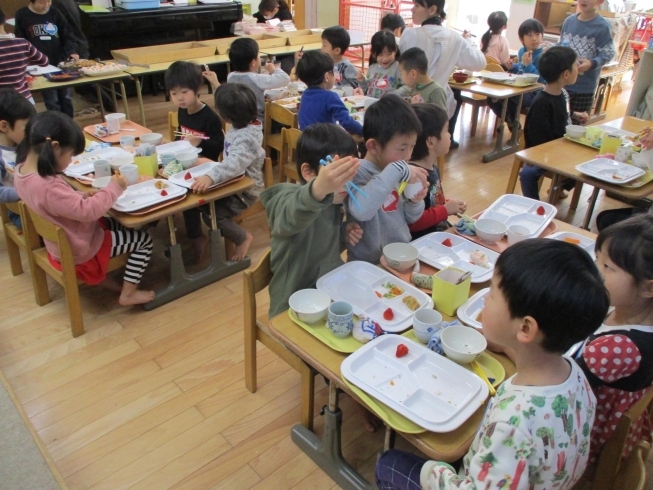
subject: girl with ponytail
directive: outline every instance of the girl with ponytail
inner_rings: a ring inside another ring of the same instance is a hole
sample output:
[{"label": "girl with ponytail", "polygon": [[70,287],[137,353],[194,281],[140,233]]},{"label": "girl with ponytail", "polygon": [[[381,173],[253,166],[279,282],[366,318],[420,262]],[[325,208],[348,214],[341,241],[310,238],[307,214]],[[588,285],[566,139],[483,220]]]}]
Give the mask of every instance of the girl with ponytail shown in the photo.
[{"label": "girl with ponytail", "polygon": [[495,11],[490,14],[487,20],[489,28],[483,35],[481,39],[481,51],[487,55],[497,59],[501,65],[505,65],[510,60],[508,40],[501,34],[507,27],[507,15],[502,11]]}]

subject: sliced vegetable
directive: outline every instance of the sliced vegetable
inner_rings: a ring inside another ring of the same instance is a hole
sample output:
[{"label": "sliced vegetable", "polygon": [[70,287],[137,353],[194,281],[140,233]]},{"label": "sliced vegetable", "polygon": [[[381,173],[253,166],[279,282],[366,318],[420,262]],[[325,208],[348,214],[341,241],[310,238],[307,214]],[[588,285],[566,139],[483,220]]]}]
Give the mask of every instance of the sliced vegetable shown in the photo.
[{"label": "sliced vegetable", "polygon": [[562,239],[564,240],[562,241],[577,245],[580,245],[580,240],[570,237],[566,237]]}]

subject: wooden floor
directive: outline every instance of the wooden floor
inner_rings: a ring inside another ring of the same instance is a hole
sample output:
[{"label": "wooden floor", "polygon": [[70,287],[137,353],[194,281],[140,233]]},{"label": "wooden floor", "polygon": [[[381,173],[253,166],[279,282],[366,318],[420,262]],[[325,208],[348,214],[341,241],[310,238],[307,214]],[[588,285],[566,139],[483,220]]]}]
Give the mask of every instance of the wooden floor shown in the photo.
[{"label": "wooden floor", "polygon": [[[51,283],[53,301],[43,308],[35,305],[29,272],[12,278],[6,254],[0,252],[0,286],[5,300],[0,304],[0,366],[70,489],[175,488],[202,489],[330,489],[338,486],[291,442],[288,431],[299,419],[299,375],[266,349],[259,351],[259,390],[255,395],[248,392],[243,381],[242,278],[237,274],[153,311],[120,307],[114,295],[97,288],[81,288],[86,334],[76,339],[71,338],[62,288]],[[450,154],[444,175],[445,194],[468,201],[470,215],[483,209],[504,192],[513,158],[508,157],[485,165],[479,159],[492,143],[493,115],[484,115],[475,138],[468,138],[471,109],[465,106],[461,115],[461,148]],[[365,434],[351,399],[342,397],[344,456],[369,479],[372,475],[377,452],[382,446],[382,432]],[[163,255],[166,227],[161,223],[155,231],[155,255],[146,273],[145,285],[160,286],[167,282],[167,261]],[[263,213],[245,221],[246,228],[256,237],[250,255],[255,263],[269,245],[268,229]],[[146,98],[149,127],[166,134],[167,112],[173,107],[160,96]],[[560,203],[558,218],[580,224],[591,189],[587,186],[577,213],[568,211],[568,200]],[[627,84],[622,93],[616,93],[609,110],[611,118],[623,115],[631,87]],[[325,384],[319,379],[316,400],[316,431],[321,431],[322,419],[317,412],[326,402]],[[598,209],[624,205],[601,195]],[[268,309],[267,292],[258,297],[261,313]],[[80,124],[95,122],[86,118]],[[400,440],[399,447],[408,447]]]}]

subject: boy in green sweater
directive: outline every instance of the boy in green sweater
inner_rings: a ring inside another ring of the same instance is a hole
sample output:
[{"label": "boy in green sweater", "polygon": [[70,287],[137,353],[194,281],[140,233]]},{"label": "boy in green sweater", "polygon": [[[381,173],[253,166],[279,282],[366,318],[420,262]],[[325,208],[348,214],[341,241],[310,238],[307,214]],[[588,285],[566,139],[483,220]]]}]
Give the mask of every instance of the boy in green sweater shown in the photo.
[{"label": "boy in green sweater", "polygon": [[[288,299],[296,291],[307,288],[313,288],[320,277],[343,264],[340,254],[344,247],[344,237],[353,247],[362,237],[362,230],[357,223],[344,223],[344,209],[342,204],[347,195],[345,184],[353,179],[359,167],[357,145],[350,135],[339,126],[334,124],[319,123],[307,127],[298,141],[296,156],[298,171],[305,185],[281,183],[268,188],[259,195],[266,210],[271,236],[271,267],[273,275],[270,284],[270,305],[269,316],[272,317],[288,309]],[[319,163],[329,155],[335,160],[324,167]]]},{"label": "boy in green sweater", "polygon": [[415,47],[407,50],[401,54],[398,60],[399,64],[399,69],[402,79],[403,86],[392,93],[408,100],[409,97],[412,103],[433,103],[447,111],[446,94],[445,89],[435,81],[429,77],[427,72],[428,68],[428,61],[424,52],[422,49]]}]

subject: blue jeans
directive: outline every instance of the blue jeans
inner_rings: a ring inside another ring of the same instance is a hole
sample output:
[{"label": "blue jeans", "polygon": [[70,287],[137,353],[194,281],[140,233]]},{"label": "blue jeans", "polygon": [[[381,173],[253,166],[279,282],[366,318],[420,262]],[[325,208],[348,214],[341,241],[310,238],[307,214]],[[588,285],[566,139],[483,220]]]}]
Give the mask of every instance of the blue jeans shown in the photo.
[{"label": "blue jeans", "polygon": [[73,119],[74,114],[70,88],[63,88],[61,89],[52,89],[44,90],[41,92],[45,105],[48,110],[61,112],[66,114]]},{"label": "blue jeans", "polygon": [[539,200],[539,190],[538,188],[539,178],[547,171],[539,167],[527,164],[522,169],[519,174],[522,190],[522,194],[526,197],[537,200]]},{"label": "blue jeans", "polygon": [[8,216],[14,225],[20,230],[22,230],[22,225],[20,215],[17,214],[12,212],[13,211],[8,211]]},{"label": "blue jeans", "polygon": [[384,453],[377,463],[375,471],[375,478],[377,487],[381,490],[421,490],[420,481],[420,475],[422,467],[426,460],[412,454],[402,451],[392,449]]}]

